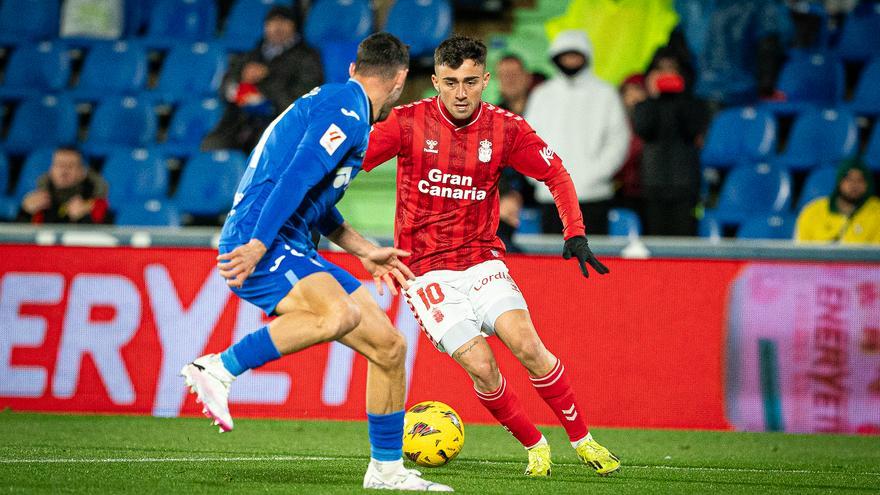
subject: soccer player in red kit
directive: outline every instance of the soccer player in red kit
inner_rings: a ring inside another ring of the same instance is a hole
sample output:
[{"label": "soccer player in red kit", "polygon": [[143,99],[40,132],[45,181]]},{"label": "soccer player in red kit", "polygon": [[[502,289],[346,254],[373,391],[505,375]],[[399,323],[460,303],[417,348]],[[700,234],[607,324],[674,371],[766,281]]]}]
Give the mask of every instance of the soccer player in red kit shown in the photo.
[{"label": "soccer player in red kit", "polygon": [[374,125],[363,167],[367,171],[398,156],[395,245],[412,253],[407,262],[416,276],[405,293],[413,311],[432,343],[459,363],[472,378],[478,400],[528,450],[527,476],[549,476],[552,469],[548,442],[526,414],[513,389],[507,386],[485,337],[495,334],[509,348],[528,372],[537,393],[551,407],[583,462],[603,476],[620,468],[619,459],[594,440],[588,430],[562,363],[544,346],[530,318],[525,300],[503,262],[504,245],[496,235],[499,218],[498,182],[503,167],[508,166],[544,182],[552,192],[564,227],[564,259],[577,258],[584,276],[588,276],[586,264],[602,275],[609,271],[590,251],[574,186],[560,159],[521,117],[480,100],[490,77],[485,68],[486,46],[479,40],[457,36],[442,42],[435,52],[433,83],[440,95],[396,108],[385,122]]}]

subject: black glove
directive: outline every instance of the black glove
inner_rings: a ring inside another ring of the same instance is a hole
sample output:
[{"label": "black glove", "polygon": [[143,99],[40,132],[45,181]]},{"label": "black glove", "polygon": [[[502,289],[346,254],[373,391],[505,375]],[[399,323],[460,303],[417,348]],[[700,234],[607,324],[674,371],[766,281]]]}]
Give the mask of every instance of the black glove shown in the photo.
[{"label": "black glove", "polygon": [[563,249],[563,258],[567,260],[573,257],[577,258],[582,272],[585,277],[589,277],[585,262],[589,264],[598,274],[606,274],[610,272],[608,268],[598,260],[592,252],[588,244],[586,236],[576,236],[566,240]]}]

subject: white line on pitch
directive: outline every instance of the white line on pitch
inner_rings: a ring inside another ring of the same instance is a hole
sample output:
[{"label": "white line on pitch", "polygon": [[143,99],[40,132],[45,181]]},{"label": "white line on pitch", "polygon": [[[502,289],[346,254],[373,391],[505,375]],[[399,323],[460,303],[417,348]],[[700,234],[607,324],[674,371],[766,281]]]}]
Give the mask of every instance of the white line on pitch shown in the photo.
[{"label": "white line on pitch", "polygon": [[[62,464],[91,463],[95,464],[132,463],[237,462],[297,461],[366,460],[359,457],[352,457],[304,456],[296,455],[292,456],[227,457],[158,457],[136,458],[56,458],[0,459],[0,464]],[[708,467],[655,465],[637,465],[623,464],[622,469],[650,469],[693,471],[777,474],[775,473],[796,474],[880,476],[880,472],[827,471],[823,470],[788,469],[783,468],[775,469]],[[518,461],[462,459],[455,462],[497,465],[522,464]]]}]

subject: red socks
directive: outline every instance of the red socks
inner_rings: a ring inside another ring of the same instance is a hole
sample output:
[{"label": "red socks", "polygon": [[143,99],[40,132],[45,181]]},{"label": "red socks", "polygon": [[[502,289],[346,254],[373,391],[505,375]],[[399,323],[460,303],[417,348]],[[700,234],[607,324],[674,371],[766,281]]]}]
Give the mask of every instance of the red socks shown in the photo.
[{"label": "red socks", "polygon": [[561,361],[557,360],[556,366],[546,375],[538,378],[529,378],[538,393],[550,407],[566,431],[571,442],[576,442],[587,436],[588,428],[576,403],[573,391]]},{"label": "red socks", "polygon": [[535,445],[541,440],[542,436],[533,423],[527,416],[517,396],[513,390],[507,388],[507,382],[502,375],[501,385],[497,390],[489,393],[483,393],[475,389],[475,393],[482,404],[493,415],[497,421],[515,437],[524,447],[529,448]]}]

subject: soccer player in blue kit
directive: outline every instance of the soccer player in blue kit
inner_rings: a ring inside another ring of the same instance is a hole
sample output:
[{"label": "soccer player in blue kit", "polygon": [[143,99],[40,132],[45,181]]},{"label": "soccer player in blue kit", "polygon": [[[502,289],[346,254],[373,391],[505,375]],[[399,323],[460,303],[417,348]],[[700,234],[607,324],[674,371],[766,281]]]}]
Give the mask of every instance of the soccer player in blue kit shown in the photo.
[{"label": "soccer player in blue kit", "polygon": [[450,487],[424,480],[418,471],[405,468],[402,459],[405,388],[405,341],[367,290],[353,276],[323,258],[312,245],[310,232],[313,227],[351,254],[356,255],[375,280],[380,295],[383,281],[396,295],[395,282],[405,288],[414,274],[399,260],[409,253],[390,247],[380,248],[362,237],[345,222],[334,205],[341,199],[347,186],[361,169],[372,123],[385,119],[403,90],[410,60],[406,46],[389,33],[376,33],[359,44],[356,61],[350,68],[351,78],[345,83],[323,85],[297,100],[269,125],[253,151],[220,236],[218,269],[236,295],[278,318],[240,340],[222,353],[204,355],[181,369],[181,375],[223,432],[234,428],[228,405],[229,388],[238,374],[323,342],[338,341],[364,355],[368,361],[366,408],[372,456],[363,483],[364,488],[430,491],[453,491]]}]

